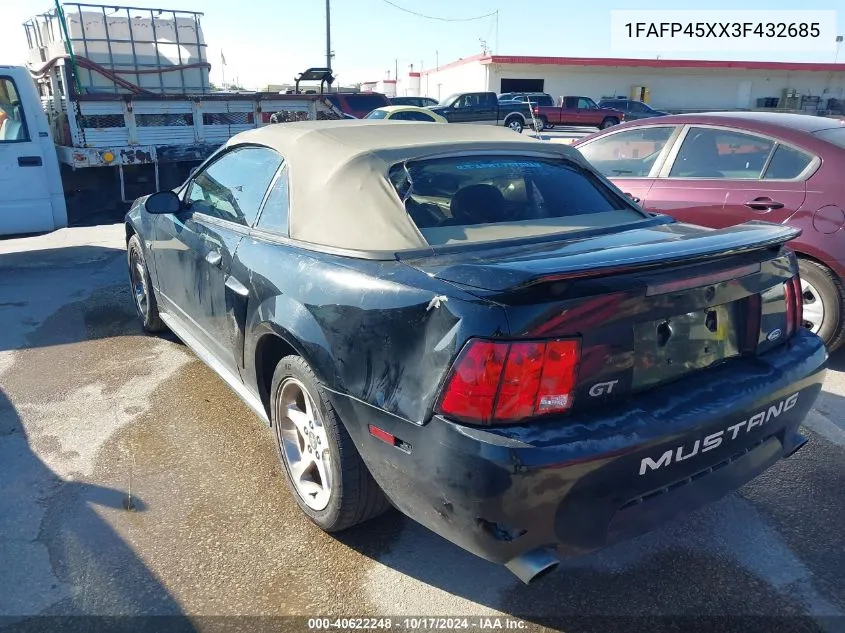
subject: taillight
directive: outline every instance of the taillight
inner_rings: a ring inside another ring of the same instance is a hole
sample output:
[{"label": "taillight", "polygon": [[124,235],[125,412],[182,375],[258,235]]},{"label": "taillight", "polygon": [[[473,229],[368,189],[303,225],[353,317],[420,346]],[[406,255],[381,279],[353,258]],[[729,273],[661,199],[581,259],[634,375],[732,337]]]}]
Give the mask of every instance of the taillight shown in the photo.
[{"label": "taillight", "polygon": [[528,418],[567,411],[572,407],[580,355],[580,342],[576,340],[506,342],[472,339],[462,351],[451,370],[440,399],[438,410],[445,415],[464,422],[479,424],[515,423]]},{"label": "taillight", "polygon": [[786,329],[786,335],[790,336],[803,325],[803,300],[800,279],[797,275],[784,284],[785,299],[786,305],[786,318],[787,322]]},{"label": "taillight", "polygon": [[803,327],[803,292],[800,277],[796,275],[792,280],[792,283],[794,287],[795,301],[795,313],[796,329]]},{"label": "taillight", "polygon": [[533,111],[535,115],[539,115],[540,114],[539,107],[535,107],[534,106]]}]

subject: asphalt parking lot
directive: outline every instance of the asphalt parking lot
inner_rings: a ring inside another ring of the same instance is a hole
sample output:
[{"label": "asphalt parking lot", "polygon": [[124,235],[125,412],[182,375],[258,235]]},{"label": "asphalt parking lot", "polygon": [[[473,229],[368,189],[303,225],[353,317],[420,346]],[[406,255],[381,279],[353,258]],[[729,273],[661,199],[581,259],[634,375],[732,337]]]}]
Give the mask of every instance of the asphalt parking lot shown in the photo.
[{"label": "asphalt parking lot", "polygon": [[647,535],[563,565],[558,572],[526,588],[504,568],[479,560],[394,512],[342,535],[327,536],[307,521],[287,494],[269,431],[221,381],[174,338],[144,336],[136,319],[126,279],[122,225],[67,229],[45,236],[0,241],[0,626],[20,625],[33,615],[339,615],[516,616],[528,623],[568,631],[660,630],[660,616],[713,616],[719,630],[841,631],[845,623],[845,354],[834,355],[822,395],[806,423],[809,445],[734,495]]}]

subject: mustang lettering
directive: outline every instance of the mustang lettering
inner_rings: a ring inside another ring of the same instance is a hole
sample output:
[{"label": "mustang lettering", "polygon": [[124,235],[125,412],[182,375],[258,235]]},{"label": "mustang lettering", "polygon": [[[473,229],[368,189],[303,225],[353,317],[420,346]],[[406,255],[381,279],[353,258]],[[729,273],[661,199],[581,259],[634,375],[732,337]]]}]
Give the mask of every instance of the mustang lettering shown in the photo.
[{"label": "mustang lettering", "polygon": [[719,447],[724,439],[736,440],[743,426],[748,434],[752,429],[780,416],[794,407],[798,403],[799,392],[792,395],[736,424],[706,436],[703,440],[697,438],[691,446],[685,444],[666,451],[656,460],[649,457],[642,459],[640,466],[639,475],[645,475],[649,470],[653,471],[670,465],[674,459],[676,463],[693,457],[700,453],[704,453]]}]

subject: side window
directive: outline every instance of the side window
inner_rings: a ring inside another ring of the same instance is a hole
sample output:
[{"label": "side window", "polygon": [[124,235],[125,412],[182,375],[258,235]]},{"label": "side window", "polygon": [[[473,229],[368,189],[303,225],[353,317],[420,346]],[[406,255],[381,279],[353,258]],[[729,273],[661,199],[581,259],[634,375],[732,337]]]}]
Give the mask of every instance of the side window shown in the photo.
[{"label": "side window", "polygon": [[257,228],[287,236],[289,231],[289,194],[288,173],[285,165],[272,186],[257,224]]},{"label": "side window", "polygon": [[579,101],[577,97],[565,97],[563,101],[565,108],[570,109],[575,109],[579,107]]},{"label": "side window", "polygon": [[493,108],[497,107],[498,103],[496,95],[491,93],[488,93],[482,96],[483,102],[481,104],[488,108]]},{"label": "side window", "polygon": [[746,179],[758,179],[774,145],[773,141],[754,135],[735,131],[692,127],[687,134],[668,177],[693,178]]},{"label": "side window", "polygon": [[578,108],[583,109],[595,109],[596,107],[595,103],[591,100],[586,98],[578,98]]},{"label": "side window", "polygon": [[630,101],[629,110],[633,112],[644,112],[647,110],[642,103],[634,101]]},{"label": "side window", "polygon": [[599,138],[578,148],[581,153],[599,172],[608,177],[647,177],[659,155],[675,130],[674,126],[649,126],[622,131]]},{"label": "side window", "polygon": [[23,142],[29,141],[30,138],[18,92],[14,81],[8,77],[0,77],[0,143]]},{"label": "side window", "polygon": [[195,177],[189,189],[187,198],[194,211],[247,226],[251,226],[257,216],[260,205],[272,178],[282,161],[280,156],[274,151],[268,148],[256,147],[243,147],[226,153]]},{"label": "side window", "polygon": [[434,120],[431,116],[421,112],[413,111],[401,111],[403,112],[398,112],[391,117],[394,120],[416,121],[433,122]]},{"label": "side window", "polygon": [[778,145],[763,177],[765,179],[793,179],[798,177],[807,167],[814,160],[812,156],[794,148],[782,145]]}]

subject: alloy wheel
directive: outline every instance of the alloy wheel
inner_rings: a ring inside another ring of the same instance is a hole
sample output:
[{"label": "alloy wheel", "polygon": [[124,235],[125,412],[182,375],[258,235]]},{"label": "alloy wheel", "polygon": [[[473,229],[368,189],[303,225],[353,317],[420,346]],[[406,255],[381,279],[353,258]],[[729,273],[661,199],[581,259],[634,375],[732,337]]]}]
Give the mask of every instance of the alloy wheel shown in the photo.
[{"label": "alloy wheel", "polygon": [[130,273],[130,278],[134,300],[139,313],[142,317],[146,316],[148,303],[148,292],[144,265],[137,251],[133,251],[131,256]]},{"label": "alloy wheel", "polygon": [[327,507],[332,493],[331,460],[328,437],[313,398],[303,384],[294,378],[288,377],[280,384],[276,401],[277,413],[276,437],[296,492],[308,507],[316,511],[321,511]]}]

